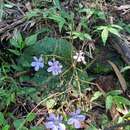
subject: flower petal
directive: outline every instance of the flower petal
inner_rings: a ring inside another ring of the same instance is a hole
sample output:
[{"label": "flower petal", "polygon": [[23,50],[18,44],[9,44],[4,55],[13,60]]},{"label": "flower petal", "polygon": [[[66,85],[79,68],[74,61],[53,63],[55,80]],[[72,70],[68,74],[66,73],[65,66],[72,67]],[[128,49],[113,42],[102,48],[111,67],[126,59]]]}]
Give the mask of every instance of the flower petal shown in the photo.
[{"label": "flower petal", "polygon": [[77,62],[81,62],[82,61],[81,57],[78,57],[77,60]]},{"label": "flower petal", "polygon": [[60,65],[59,64],[59,68],[62,68],[64,66]]},{"label": "flower petal", "polygon": [[75,113],[78,115],[79,113],[80,115],[81,110],[79,109],[77,109]]},{"label": "flower petal", "polygon": [[77,114],[76,119],[80,121],[84,121],[86,117],[87,116],[82,115],[78,115]]},{"label": "flower petal", "polygon": [[53,130],[59,130],[59,128],[56,124],[52,129]]},{"label": "flower petal", "polygon": [[51,66],[53,65],[53,62],[52,61],[48,61],[48,65]]},{"label": "flower petal", "polygon": [[49,67],[47,70],[47,72],[52,72],[52,67]]},{"label": "flower petal", "polygon": [[55,71],[52,71],[53,76],[54,75],[58,75],[59,73],[60,72],[53,70]]},{"label": "flower petal", "polygon": [[62,115],[58,115],[57,117],[59,122],[61,122],[63,119]]},{"label": "flower petal", "polygon": [[74,123],[74,127],[78,129],[79,128],[81,127],[80,122],[77,120],[75,120]]},{"label": "flower petal", "polygon": [[44,67],[44,64],[43,63],[39,63],[39,67],[42,68]]},{"label": "flower petal", "polygon": [[39,60],[38,58],[39,62],[40,62],[44,61],[43,60],[42,56],[40,56]]},{"label": "flower petal", "polygon": [[59,61],[54,61],[55,66],[56,65],[59,65],[60,64]]},{"label": "flower petal", "polygon": [[31,65],[33,67],[34,67],[38,64],[36,62],[32,62]]},{"label": "flower petal", "polygon": [[34,69],[36,71],[40,70],[39,69],[39,65],[36,65]]},{"label": "flower petal", "polygon": [[52,121],[56,120],[56,117],[54,113],[50,113],[48,118],[46,119]]},{"label": "flower petal", "polygon": [[67,122],[67,124],[71,125],[74,124],[75,120],[74,118],[70,118]]},{"label": "flower petal", "polygon": [[38,58],[35,56],[32,58],[36,61],[38,61]]},{"label": "flower petal", "polygon": [[59,125],[59,129],[57,130],[65,130],[65,125],[61,123]]},{"label": "flower petal", "polygon": [[45,125],[47,129],[50,128],[50,129],[54,128],[55,125],[54,122],[46,122]]},{"label": "flower petal", "polygon": [[77,60],[75,59],[79,58],[75,55],[74,57],[73,55],[73,59]]}]

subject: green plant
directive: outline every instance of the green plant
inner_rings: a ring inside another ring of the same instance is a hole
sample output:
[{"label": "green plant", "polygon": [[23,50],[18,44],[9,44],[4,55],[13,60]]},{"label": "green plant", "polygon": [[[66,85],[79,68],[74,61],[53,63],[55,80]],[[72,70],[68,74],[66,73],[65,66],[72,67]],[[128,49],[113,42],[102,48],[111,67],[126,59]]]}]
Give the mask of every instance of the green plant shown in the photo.
[{"label": "green plant", "polygon": [[97,27],[96,31],[101,31],[101,38],[103,42],[104,46],[105,45],[109,35],[109,33],[113,34],[119,37],[120,37],[120,35],[119,31],[122,30],[122,26],[121,28],[120,26],[115,24],[110,24],[112,25],[101,26]]},{"label": "green plant", "polygon": [[115,90],[108,92],[106,98],[105,103],[106,101],[106,108],[107,110],[111,109],[111,108],[114,103],[117,107],[122,109],[126,106],[130,106],[130,101],[126,98],[120,95],[121,93],[121,91],[119,90]]}]

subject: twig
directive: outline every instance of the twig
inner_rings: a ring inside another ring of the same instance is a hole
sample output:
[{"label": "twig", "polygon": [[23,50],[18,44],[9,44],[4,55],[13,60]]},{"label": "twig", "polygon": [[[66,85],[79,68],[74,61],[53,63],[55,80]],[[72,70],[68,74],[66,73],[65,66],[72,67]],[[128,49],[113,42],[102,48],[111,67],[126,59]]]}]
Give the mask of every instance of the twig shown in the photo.
[{"label": "twig", "polygon": [[17,26],[24,23],[26,20],[25,18],[20,18],[20,19],[7,26],[3,28],[4,27],[0,28],[0,34],[2,34],[9,30],[12,30]]}]

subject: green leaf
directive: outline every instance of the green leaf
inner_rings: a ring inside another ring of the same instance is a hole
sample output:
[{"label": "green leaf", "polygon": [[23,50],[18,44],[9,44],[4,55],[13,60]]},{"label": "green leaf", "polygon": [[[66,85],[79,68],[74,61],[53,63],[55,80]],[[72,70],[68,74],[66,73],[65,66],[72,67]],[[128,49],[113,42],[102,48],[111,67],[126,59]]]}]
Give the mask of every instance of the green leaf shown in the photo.
[{"label": "green leaf", "polygon": [[91,36],[89,34],[85,33],[84,36],[87,40],[92,40]]},{"label": "green leaf", "polygon": [[84,130],[98,130],[95,126],[91,125],[86,129]]},{"label": "green leaf", "polygon": [[34,113],[29,113],[26,118],[26,121],[30,122],[34,120],[36,116],[36,114]]},{"label": "green leaf", "polygon": [[45,130],[45,127],[41,125],[42,126],[35,126],[32,128],[30,129],[33,130]]},{"label": "green leaf", "polygon": [[59,9],[60,10],[61,10],[60,1],[58,0],[53,0],[55,7]]},{"label": "green leaf", "polygon": [[108,26],[99,26],[99,28],[98,26],[96,30],[101,31],[99,30],[103,30]]},{"label": "green leaf", "polygon": [[31,19],[33,17],[37,17],[39,14],[40,13],[42,12],[38,9],[33,9],[35,10],[31,10],[26,13],[26,17],[29,19]]},{"label": "green leaf", "polygon": [[101,37],[104,44],[105,45],[108,38],[108,29],[107,28],[103,29],[103,30],[101,34]]},{"label": "green leaf", "polygon": [[22,36],[20,32],[16,30],[14,30],[13,37],[14,38],[10,39],[10,42],[12,46],[17,47],[15,48],[23,49],[24,46],[24,42]]},{"label": "green leaf", "polygon": [[17,130],[30,130],[26,127],[24,126],[21,128]]},{"label": "green leaf", "polygon": [[7,124],[6,123],[6,121],[2,112],[0,112],[0,126]]},{"label": "green leaf", "polygon": [[122,92],[122,90],[114,90],[110,91],[106,94],[109,95],[113,96],[120,95]]},{"label": "green leaf", "polygon": [[37,34],[32,35],[30,36],[25,39],[25,44],[28,46],[30,46],[36,43],[37,39]]},{"label": "green leaf", "polygon": [[67,62],[68,60],[71,61],[71,57],[73,49],[73,45],[72,47],[71,43],[67,42],[67,41],[62,39],[48,38],[44,38],[44,39],[29,47],[24,50],[23,54],[20,58],[19,60],[19,64],[21,64],[23,66],[30,67],[30,65],[32,61],[33,56],[38,56],[38,57],[42,54],[44,55],[42,56],[49,55],[55,55],[60,57],[62,57],[60,58],[64,60],[65,58]]},{"label": "green leaf", "polygon": [[18,56],[20,56],[21,53],[17,50],[9,49],[8,49],[10,52]]},{"label": "green leaf", "polygon": [[[74,50],[72,44],[63,39],[49,38],[44,38],[44,39],[31,46],[30,46],[25,49],[24,50],[23,55],[18,59],[19,61],[19,67],[20,65],[23,69],[23,70],[31,68],[31,65],[30,65],[33,59],[33,56],[37,56],[38,57],[41,55],[43,55],[44,60],[45,64],[44,68],[35,73],[34,76],[30,77],[31,76],[25,75],[20,77],[21,82],[24,82],[29,81],[33,83],[37,86],[39,87],[35,88],[40,91],[44,92],[44,95],[49,93],[52,92],[59,91],[63,91],[67,88],[62,86],[64,85],[61,83],[60,76],[54,76],[50,73],[47,72],[48,64],[47,66],[47,61],[53,59],[51,58],[56,58],[57,61],[58,59],[63,66],[63,74],[65,69],[70,67],[72,59],[72,53]],[[69,81],[70,80],[68,76],[65,77],[67,77]],[[70,76],[72,73],[73,72],[70,72]],[[47,89],[46,87],[44,86],[47,86]],[[46,92],[45,89],[45,87],[46,88]]]},{"label": "green leaf", "polygon": [[106,105],[106,109],[108,110],[111,109],[113,101],[113,97],[110,95],[106,97],[106,102],[105,100],[106,104],[105,102]]},{"label": "green leaf", "polygon": [[53,108],[56,104],[55,100],[53,99],[49,99],[46,103],[47,108],[49,109]]},{"label": "green leaf", "polygon": [[121,26],[114,24],[111,25],[111,26],[118,29],[122,30],[123,28]]},{"label": "green leaf", "polygon": [[0,4],[0,20],[1,22],[3,17],[4,11],[4,3],[2,1]]},{"label": "green leaf", "polygon": [[[73,31],[72,33],[73,37],[73,39],[79,38],[81,40],[87,40],[85,39],[90,40],[91,40],[91,36],[89,34],[80,32]],[[70,32],[69,33],[70,35]]]},{"label": "green leaf", "polygon": [[128,99],[121,96],[113,96],[114,102],[115,103],[118,105],[123,104],[121,105],[126,105],[130,106],[130,101]]},{"label": "green leaf", "polygon": [[[103,11],[99,11],[98,10],[97,15],[100,19],[104,19],[105,21],[106,18],[105,13]],[[96,11],[95,10],[95,12],[96,12]]]},{"label": "green leaf", "polygon": [[53,20],[58,23],[60,30],[61,31],[63,27],[66,22],[66,20],[61,16],[57,14],[51,14],[48,18]]},{"label": "green leaf", "polygon": [[116,36],[120,37],[119,31],[117,29],[110,27],[108,29],[111,33],[116,35]]},{"label": "green leaf", "polygon": [[123,72],[130,69],[130,66],[126,66],[120,70],[122,71],[120,72]]},{"label": "green leaf", "polygon": [[96,91],[91,99],[91,102],[97,99],[101,96],[102,96],[102,93],[99,91],[97,91],[97,93]]},{"label": "green leaf", "polygon": [[6,124],[8,125],[5,125],[3,128],[2,126],[2,130],[9,130],[10,129],[10,125]]},{"label": "green leaf", "polygon": [[24,123],[25,123],[25,119],[18,119],[13,122],[14,126],[16,129],[17,130],[18,129],[19,130],[19,128],[23,127]]}]

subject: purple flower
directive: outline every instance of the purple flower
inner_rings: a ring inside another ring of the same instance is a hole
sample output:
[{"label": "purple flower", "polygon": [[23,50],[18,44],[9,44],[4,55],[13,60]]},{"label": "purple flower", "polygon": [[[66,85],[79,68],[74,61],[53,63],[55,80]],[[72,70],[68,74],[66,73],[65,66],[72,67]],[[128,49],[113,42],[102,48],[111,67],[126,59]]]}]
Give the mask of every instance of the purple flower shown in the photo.
[{"label": "purple flower", "polygon": [[44,66],[44,63],[41,55],[38,59],[35,55],[33,58],[34,61],[31,63],[32,68],[33,66],[34,68],[34,70],[37,71],[41,68],[45,67]]},{"label": "purple flower", "polygon": [[58,115],[59,116],[55,116],[55,114],[51,113],[50,112],[48,119],[47,117],[48,122],[45,123],[45,125],[47,129],[56,130],[65,130],[65,125],[62,123],[63,117]]},{"label": "purple flower", "polygon": [[61,68],[62,70],[62,65],[58,62],[60,61],[56,61],[54,58],[52,61],[48,61],[48,65],[50,66],[47,70],[48,72],[52,72],[53,75],[57,75],[61,73],[62,72]]},{"label": "purple flower", "polygon": [[67,124],[72,125],[74,125],[75,128],[81,128],[81,123],[79,123],[85,120],[85,116],[80,114],[80,109],[78,109],[74,112],[70,113],[71,117],[68,121]]}]

